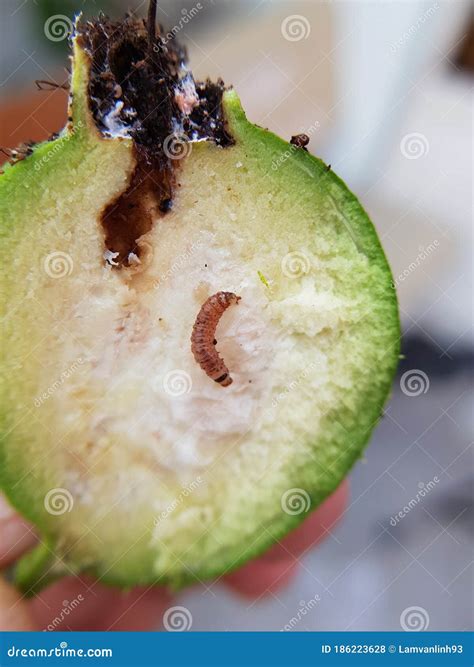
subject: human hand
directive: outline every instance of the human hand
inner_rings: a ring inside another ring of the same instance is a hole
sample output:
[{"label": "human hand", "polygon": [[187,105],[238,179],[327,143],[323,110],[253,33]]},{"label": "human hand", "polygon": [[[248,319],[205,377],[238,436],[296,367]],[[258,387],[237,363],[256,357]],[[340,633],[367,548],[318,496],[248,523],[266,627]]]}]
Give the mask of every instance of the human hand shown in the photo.
[{"label": "human hand", "polygon": [[[85,576],[62,578],[30,599],[26,599],[12,586],[0,577],[0,630],[30,631],[47,629],[55,618],[61,617],[61,623],[54,626],[58,630],[116,630],[139,631],[155,629],[160,622],[165,611],[172,603],[171,595],[166,589],[154,586],[134,589],[127,592],[106,586]],[[299,558],[313,545],[324,539],[342,515],[347,502],[348,484],[344,481],[339,488],[293,532],[272,547],[263,555],[230,574],[223,577],[222,581],[234,590],[247,597],[257,599],[286,585],[297,570]],[[10,508],[0,495],[0,570],[12,563],[35,543],[36,537],[30,525]],[[72,601],[80,601],[67,615],[64,610],[72,607]]]}]

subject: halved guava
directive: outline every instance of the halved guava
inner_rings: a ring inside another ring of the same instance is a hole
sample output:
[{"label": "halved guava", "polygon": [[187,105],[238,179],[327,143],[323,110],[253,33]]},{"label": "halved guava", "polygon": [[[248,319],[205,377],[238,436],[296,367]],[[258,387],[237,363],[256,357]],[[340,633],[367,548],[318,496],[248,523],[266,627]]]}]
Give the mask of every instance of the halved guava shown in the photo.
[{"label": "halved guava", "polygon": [[[76,29],[69,124],[57,138],[35,147],[31,155],[7,168],[0,179],[3,307],[1,486],[13,505],[37,526],[42,542],[18,567],[18,583],[28,591],[61,574],[83,571],[122,587],[157,582],[178,586],[224,574],[260,553],[297,525],[337,487],[361,453],[383,409],[399,357],[399,319],[390,270],[373,226],[357,199],[327,166],[304,149],[304,140],[292,145],[247,120],[236,93],[220,84],[197,84],[184,68],[180,50],[158,34],[150,41],[149,25],[132,19],[114,25],[115,41],[100,20]],[[215,345],[234,381],[225,387],[213,381],[193,358],[190,339],[201,304],[221,290],[237,294],[241,301],[225,310],[217,325]]]}]

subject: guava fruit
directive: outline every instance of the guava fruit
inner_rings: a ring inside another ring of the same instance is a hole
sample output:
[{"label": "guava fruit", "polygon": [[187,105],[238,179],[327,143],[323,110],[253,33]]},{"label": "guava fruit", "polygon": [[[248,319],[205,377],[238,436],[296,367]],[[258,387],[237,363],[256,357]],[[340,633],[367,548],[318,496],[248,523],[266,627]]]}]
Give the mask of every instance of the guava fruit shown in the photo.
[{"label": "guava fruit", "polygon": [[[247,120],[236,92],[221,82],[196,83],[185,64],[185,54],[172,35],[132,17],[116,22],[104,17],[77,25],[74,34],[69,123],[60,135],[31,149],[21,161],[6,166],[0,179],[3,307],[1,487],[12,503],[39,530],[40,544],[17,565],[17,584],[29,593],[62,574],[86,572],[120,587],[161,582],[174,587],[222,575],[259,554],[297,525],[337,487],[361,453],[383,409],[399,357],[399,319],[390,270],[373,226],[356,197],[324,163],[307,152],[304,136],[290,144]],[[199,343],[218,352],[232,376],[233,384],[209,376],[192,355],[191,338],[201,306],[219,292],[238,296]]]}]

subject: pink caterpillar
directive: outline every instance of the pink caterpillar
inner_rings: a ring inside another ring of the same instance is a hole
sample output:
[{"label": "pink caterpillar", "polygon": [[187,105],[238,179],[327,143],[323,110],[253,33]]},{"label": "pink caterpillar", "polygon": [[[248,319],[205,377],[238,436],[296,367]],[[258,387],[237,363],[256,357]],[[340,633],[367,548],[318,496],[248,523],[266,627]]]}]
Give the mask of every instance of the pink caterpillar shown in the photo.
[{"label": "pink caterpillar", "polygon": [[216,343],[215,334],[217,325],[223,313],[230,305],[238,303],[242,298],[231,292],[220,291],[207,299],[200,309],[194,324],[191,339],[191,349],[195,359],[208,376],[223,387],[229,386],[233,382],[227,367],[215,348]]}]

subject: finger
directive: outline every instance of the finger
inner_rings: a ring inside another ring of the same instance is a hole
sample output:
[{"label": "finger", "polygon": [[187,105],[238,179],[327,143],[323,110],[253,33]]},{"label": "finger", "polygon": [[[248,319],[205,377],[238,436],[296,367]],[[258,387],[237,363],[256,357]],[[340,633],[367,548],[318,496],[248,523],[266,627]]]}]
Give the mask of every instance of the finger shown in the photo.
[{"label": "finger", "polygon": [[320,505],[302,524],[283,539],[275,544],[264,554],[223,579],[231,588],[248,597],[256,598],[285,586],[296,573],[298,566],[298,559],[310,548],[329,535],[342,515],[347,504],[348,494],[348,484],[345,480],[333,494]]},{"label": "finger", "polygon": [[[139,588],[126,592],[101,585],[85,578],[69,577],[55,583],[36,596],[33,600],[26,602],[13,588],[2,582],[0,602],[0,621],[4,623],[6,629],[33,629],[35,622],[40,629],[103,630],[111,629],[124,630],[144,630],[159,627],[163,613],[170,604],[171,598],[162,588]],[[0,493],[0,568],[12,563],[36,543],[36,538],[31,526],[15,512],[4,497]],[[11,618],[12,627],[6,626],[12,605],[18,612],[12,611]]]},{"label": "finger", "polygon": [[301,524],[280,542],[275,544],[272,549],[262,557],[275,558],[292,556],[297,557],[330,535],[344,512],[348,503],[349,491],[348,481],[344,480],[338,488],[313,512],[309,515],[308,519]]},{"label": "finger", "polygon": [[170,606],[171,596],[163,589],[158,587],[138,588],[125,592],[118,589],[105,586],[86,577],[68,577],[52,585],[37,595],[31,603],[33,616],[41,628],[48,630],[64,630],[89,631],[112,630],[142,631],[156,629],[160,626],[164,611]]},{"label": "finger", "polygon": [[13,562],[26,551],[33,546],[36,540],[34,533],[30,524],[16,513],[2,494],[0,494],[0,568],[5,567]]},{"label": "finger", "polygon": [[0,631],[33,631],[38,629],[31,614],[27,603],[15,589],[0,578]]}]

